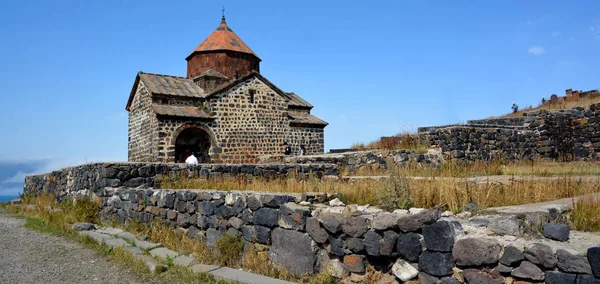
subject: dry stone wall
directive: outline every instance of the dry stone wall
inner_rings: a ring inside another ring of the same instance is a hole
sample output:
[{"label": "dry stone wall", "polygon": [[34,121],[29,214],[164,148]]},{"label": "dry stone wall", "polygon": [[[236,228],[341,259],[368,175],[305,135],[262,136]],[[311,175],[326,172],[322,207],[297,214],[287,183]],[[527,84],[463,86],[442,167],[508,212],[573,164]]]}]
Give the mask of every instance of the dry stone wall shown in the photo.
[{"label": "dry stone wall", "polygon": [[585,108],[577,108],[569,110],[553,111],[538,111],[526,113],[520,118],[493,119],[470,121],[465,125],[457,125],[438,127],[425,127],[419,129],[420,138],[432,145],[440,147],[445,157],[449,158],[469,160],[489,160],[495,158],[500,158],[513,160],[542,158],[563,159],[600,160],[600,104],[595,104]]},{"label": "dry stone wall", "polygon": [[[549,283],[597,283],[600,279],[600,247],[591,246],[583,250],[555,249],[545,243],[532,241],[520,246],[515,236],[482,236],[471,232],[455,219],[449,218],[439,208],[386,212],[374,207],[353,205],[343,206],[328,206],[326,194],[281,194],[240,191],[188,190],[166,190],[139,188],[102,188],[75,187],[76,182],[67,177],[71,174],[66,172],[67,182],[65,190],[50,186],[41,188],[55,194],[60,199],[66,197],[63,192],[74,198],[93,198],[100,206],[100,216],[123,222],[134,220],[149,224],[154,221],[165,222],[184,235],[205,242],[211,248],[224,233],[243,238],[246,250],[257,244],[267,246],[269,256],[273,262],[286,268],[296,275],[311,274],[325,270],[340,278],[350,274],[359,279],[364,277],[368,263],[384,270],[390,283],[419,279],[423,283],[505,283],[508,277],[528,281],[545,281]],[[48,174],[26,178],[25,193],[40,193],[38,181],[49,179]],[[471,224],[478,226],[485,222],[472,219]],[[503,223],[502,228],[511,227]]]}]

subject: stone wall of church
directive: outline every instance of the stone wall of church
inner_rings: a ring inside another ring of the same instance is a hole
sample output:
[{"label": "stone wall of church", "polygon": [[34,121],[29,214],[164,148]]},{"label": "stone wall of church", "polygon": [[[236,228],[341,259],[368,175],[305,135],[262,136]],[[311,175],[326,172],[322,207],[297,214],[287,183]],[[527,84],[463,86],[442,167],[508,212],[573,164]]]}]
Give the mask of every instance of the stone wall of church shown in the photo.
[{"label": "stone wall of church", "polygon": [[294,127],[292,125],[290,132],[289,139],[287,140],[292,150],[292,154],[298,154],[300,147],[300,145],[304,145],[306,150],[306,155],[316,155],[324,153],[324,128],[306,127],[300,127],[302,126]]},{"label": "stone wall of church", "polygon": [[157,150],[158,134],[156,130],[158,126],[158,122],[155,115],[152,111],[150,107],[152,103],[152,99],[143,83],[140,81],[129,111],[128,136],[129,141],[128,146],[128,161],[139,161],[152,162],[157,161]]},{"label": "stone wall of church", "polygon": [[218,153],[212,153],[211,157],[211,161],[216,162],[222,161],[218,155],[219,148],[216,144],[215,136],[210,129],[216,126],[216,124],[212,122],[204,122],[175,119],[161,118],[158,122],[158,157],[157,162],[170,163],[175,162],[175,140],[180,132],[187,128],[194,127],[199,128],[205,131],[211,141],[211,145]]},{"label": "stone wall of church", "polygon": [[[215,125],[212,129],[216,135],[216,139],[221,149],[220,160],[232,163],[254,162],[257,156],[283,152],[283,144],[289,131],[289,121],[287,115],[287,101],[258,78],[251,78],[236,86],[219,96],[209,99],[208,105],[215,118]],[[250,89],[254,91],[254,102],[251,101]]]}]

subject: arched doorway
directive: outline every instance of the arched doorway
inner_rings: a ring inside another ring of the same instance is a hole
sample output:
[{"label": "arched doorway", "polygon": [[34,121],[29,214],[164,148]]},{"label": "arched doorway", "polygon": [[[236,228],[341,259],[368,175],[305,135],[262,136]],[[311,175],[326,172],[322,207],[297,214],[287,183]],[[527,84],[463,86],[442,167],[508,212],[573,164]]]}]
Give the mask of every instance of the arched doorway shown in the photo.
[{"label": "arched doorway", "polygon": [[209,150],[211,146],[210,138],[207,132],[199,128],[194,127],[190,127],[180,132],[176,139],[175,144],[175,162],[184,163],[186,158],[193,153],[198,159],[198,163],[203,163],[209,162]]}]

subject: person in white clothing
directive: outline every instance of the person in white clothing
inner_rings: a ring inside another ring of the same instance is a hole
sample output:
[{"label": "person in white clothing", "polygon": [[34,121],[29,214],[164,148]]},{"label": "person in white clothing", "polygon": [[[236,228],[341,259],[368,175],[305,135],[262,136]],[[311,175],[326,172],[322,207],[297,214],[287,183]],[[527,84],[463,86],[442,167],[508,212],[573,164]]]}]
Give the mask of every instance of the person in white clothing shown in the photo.
[{"label": "person in white clothing", "polygon": [[194,156],[193,152],[185,161],[186,164],[198,164],[198,159]]}]

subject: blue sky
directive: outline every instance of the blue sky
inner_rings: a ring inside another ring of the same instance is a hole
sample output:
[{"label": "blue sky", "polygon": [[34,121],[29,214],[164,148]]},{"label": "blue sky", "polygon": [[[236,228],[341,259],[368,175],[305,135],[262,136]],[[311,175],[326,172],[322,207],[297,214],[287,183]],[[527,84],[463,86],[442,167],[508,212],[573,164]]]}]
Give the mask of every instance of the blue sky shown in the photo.
[{"label": "blue sky", "polygon": [[354,1],[139,1],[4,1],[0,10],[0,133],[0,196],[18,190],[23,175],[86,162],[105,160],[117,161],[127,159],[127,113],[124,108],[137,71],[186,76],[185,57],[219,25],[222,5],[229,25],[262,60],[261,73],[285,91],[294,91],[314,105],[313,113],[330,123],[325,132],[326,149],[347,147],[356,142],[367,142],[422,126],[453,123],[507,113],[513,101],[522,106],[537,105],[542,98],[569,88],[585,90],[600,88],[598,70],[600,63],[600,1]]}]

